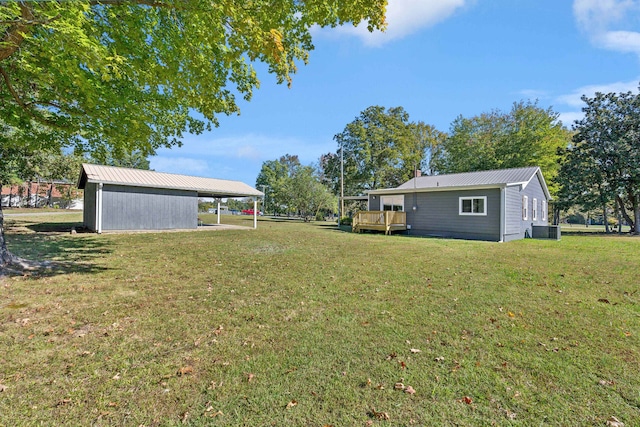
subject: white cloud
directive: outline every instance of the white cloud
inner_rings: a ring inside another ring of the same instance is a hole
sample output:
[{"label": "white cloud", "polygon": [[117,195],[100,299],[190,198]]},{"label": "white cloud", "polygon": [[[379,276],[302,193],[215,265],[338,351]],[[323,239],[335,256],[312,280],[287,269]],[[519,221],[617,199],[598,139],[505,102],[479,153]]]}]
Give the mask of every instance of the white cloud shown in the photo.
[{"label": "white cloud", "polygon": [[638,84],[640,78],[625,82],[615,82],[607,84],[595,85],[589,85],[578,88],[570,93],[555,97],[555,104],[566,107],[566,111],[559,113],[559,118],[566,127],[570,128],[576,120],[582,119],[585,116],[581,110],[585,105],[581,98],[584,95],[592,99],[596,93],[615,93],[638,92]]},{"label": "white cloud", "polygon": [[[335,147],[326,147],[326,142],[303,140],[293,137],[248,133],[218,138],[213,138],[209,135],[188,136],[183,142],[183,147],[174,147],[170,151],[184,155],[205,156],[213,158],[218,158],[254,160],[270,160],[278,158],[285,154],[297,154],[302,160],[315,161],[323,151],[331,151]],[[168,152],[159,150],[159,155]]]},{"label": "white cloud", "polygon": [[637,92],[638,88],[638,84],[640,77],[637,79],[626,82],[617,82],[599,85],[589,85],[578,88],[571,93],[559,96],[556,99],[557,103],[575,108],[580,108],[584,106],[584,102],[580,99],[584,95],[591,98],[598,92],[603,93],[608,93],[612,92],[619,93],[632,91],[633,92]]},{"label": "white cloud", "polygon": [[625,28],[635,24],[640,14],[640,0],[574,0],[573,9],[575,18],[581,30],[585,32],[596,46],[610,50],[627,53],[634,53],[640,56],[640,33]]},{"label": "white cloud", "polygon": [[580,120],[584,117],[584,113],[575,111],[573,112],[563,112],[559,113],[559,119],[562,123],[564,127],[569,128],[571,128],[574,123],[576,120]]},{"label": "white cloud", "polygon": [[386,13],[387,27],[385,32],[376,31],[372,33],[368,31],[365,23],[355,27],[347,25],[333,29],[328,29],[321,31],[326,34],[350,35],[358,37],[368,46],[380,46],[394,39],[399,39],[416,32],[424,28],[432,26],[448,18],[457,10],[470,2],[470,0],[440,0],[436,1],[414,0],[389,0]]},{"label": "white cloud", "polygon": [[165,148],[159,149],[156,156],[150,159],[152,169],[162,172],[240,180],[249,183],[253,181],[260,170],[261,166],[264,161],[277,159],[286,154],[298,155],[302,164],[310,164],[316,162],[322,154],[336,149],[333,140],[319,141],[302,140],[297,138],[248,133],[220,138],[213,138],[209,135],[189,135],[185,138],[181,147]]}]

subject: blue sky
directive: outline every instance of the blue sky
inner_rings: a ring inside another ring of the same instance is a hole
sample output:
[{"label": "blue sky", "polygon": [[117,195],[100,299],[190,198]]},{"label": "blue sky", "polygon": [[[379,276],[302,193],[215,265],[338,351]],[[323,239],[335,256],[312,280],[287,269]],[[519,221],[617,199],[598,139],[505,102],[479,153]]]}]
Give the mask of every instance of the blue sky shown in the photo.
[{"label": "blue sky", "polygon": [[315,50],[311,52],[309,64],[300,66],[290,89],[285,85],[278,85],[260,64],[255,65],[262,83],[250,102],[240,102],[240,116],[220,117],[220,127],[200,135],[185,135],[182,147],[159,150],[151,160],[151,167],[157,171],[238,180],[253,185],[264,161],[276,159],[285,154],[298,155],[304,165],[316,163],[321,154],[338,150],[333,137],[369,106],[404,107],[412,121],[422,121],[446,132],[459,114],[468,117],[495,109],[508,111],[515,101],[537,99],[541,107],[553,107],[568,128],[581,114],[581,94],[592,96],[596,91],[609,92],[637,91],[640,78],[640,0],[389,0],[387,32],[370,34],[362,28],[314,29]]}]

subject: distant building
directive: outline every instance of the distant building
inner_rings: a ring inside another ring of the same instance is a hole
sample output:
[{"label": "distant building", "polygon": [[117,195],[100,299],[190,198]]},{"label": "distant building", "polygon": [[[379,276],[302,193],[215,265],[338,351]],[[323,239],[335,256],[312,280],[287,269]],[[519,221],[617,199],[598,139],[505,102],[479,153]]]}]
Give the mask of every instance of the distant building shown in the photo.
[{"label": "distant building", "polygon": [[82,194],[75,188],[75,184],[62,181],[46,182],[43,181],[39,182],[26,182],[19,185],[3,186],[1,190],[0,202],[3,207],[41,207],[49,205],[70,209],[82,209]]},{"label": "distant building", "polygon": [[263,196],[263,193],[244,183],[237,181],[181,175],[144,170],[87,164],[82,164],[77,187],[85,190],[83,223],[87,229],[98,232],[116,230],[150,230],[193,229],[198,227],[198,199],[204,197],[224,198],[229,197]]}]

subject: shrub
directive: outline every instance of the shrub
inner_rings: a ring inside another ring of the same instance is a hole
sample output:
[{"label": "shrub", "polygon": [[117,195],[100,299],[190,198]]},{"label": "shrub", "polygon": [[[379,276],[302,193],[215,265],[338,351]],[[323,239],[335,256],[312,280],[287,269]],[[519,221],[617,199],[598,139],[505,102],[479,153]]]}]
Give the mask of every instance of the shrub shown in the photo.
[{"label": "shrub", "polygon": [[352,218],[348,217],[342,217],[340,220],[340,224],[343,225],[352,225]]}]

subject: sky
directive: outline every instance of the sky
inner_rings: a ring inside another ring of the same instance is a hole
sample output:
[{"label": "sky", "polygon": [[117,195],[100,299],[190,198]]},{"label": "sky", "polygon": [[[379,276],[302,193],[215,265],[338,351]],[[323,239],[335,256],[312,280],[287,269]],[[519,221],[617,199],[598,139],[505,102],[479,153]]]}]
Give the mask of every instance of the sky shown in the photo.
[{"label": "sky", "polygon": [[369,33],[365,28],[351,26],[332,29],[313,29],[314,45],[308,64],[299,66],[291,87],[279,85],[260,63],[255,65],[262,84],[249,102],[239,101],[240,115],[220,116],[220,127],[199,135],[184,135],[182,147],[158,150],[157,155],[150,158],[151,168],[157,171],[242,181],[253,186],[264,162],[286,154],[298,155],[303,165],[315,164],[322,154],[337,151],[338,147],[333,138],[369,106],[403,107],[413,121],[423,121],[446,133],[457,116],[470,117],[494,110],[509,111],[514,102],[530,100],[545,108],[552,108],[568,128],[581,117],[582,95],[592,96],[597,92],[637,92],[640,79],[640,0],[389,0],[386,32]]}]

